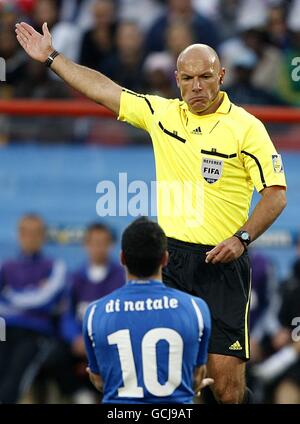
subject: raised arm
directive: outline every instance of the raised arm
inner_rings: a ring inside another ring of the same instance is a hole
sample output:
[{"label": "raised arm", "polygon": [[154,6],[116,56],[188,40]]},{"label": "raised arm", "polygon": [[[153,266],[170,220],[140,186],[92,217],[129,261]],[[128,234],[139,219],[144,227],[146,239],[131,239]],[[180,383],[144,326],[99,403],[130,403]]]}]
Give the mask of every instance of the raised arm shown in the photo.
[{"label": "raised arm", "polygon": [[[112,110],[115,114],[119,114],[120,103],[120,99],[122,88],[104,75],[98,72],[83,66],[76,64],[60,54],[54,60],[50,68],[61,78],[72,87],[90,99]],[[35,60],[44,63],[50,54],[55,50],[52,44],[52,37],[45,22],[42,28],[43,34],[39,33],[31,26],[23,22],[16,25],[16,29],[17,39],[28,55]]]}]

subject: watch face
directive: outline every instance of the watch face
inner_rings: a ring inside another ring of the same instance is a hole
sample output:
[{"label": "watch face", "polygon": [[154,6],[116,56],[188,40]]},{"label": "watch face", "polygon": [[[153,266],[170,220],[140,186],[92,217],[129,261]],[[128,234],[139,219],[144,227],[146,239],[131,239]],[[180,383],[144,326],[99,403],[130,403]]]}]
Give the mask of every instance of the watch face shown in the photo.
[{"label": "watch face", "polygon": [[247,243],[251,242],[250,241],[250,237],[248,233],[248,232],[245,231],[240,234],[240,238]]}]

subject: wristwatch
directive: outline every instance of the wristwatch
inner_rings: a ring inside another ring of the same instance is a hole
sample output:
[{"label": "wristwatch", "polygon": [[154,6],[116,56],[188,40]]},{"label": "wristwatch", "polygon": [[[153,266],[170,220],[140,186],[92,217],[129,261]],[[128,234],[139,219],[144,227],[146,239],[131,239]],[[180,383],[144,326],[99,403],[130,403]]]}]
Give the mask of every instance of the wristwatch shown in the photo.
[{"label": "wristwatch", "polygon": [[234,236],[238,238],[245,246],[246,248],[251,242],[251,240],[250,236],[248,232],[243,230],[242,230],[235,232]]},{"label": "wristwatch", "polygon": [[48,57],[46,61],[44,62],[47,67],[51,67],[52,64],[54,60],[60,53],[58,51],[54,50]]}]

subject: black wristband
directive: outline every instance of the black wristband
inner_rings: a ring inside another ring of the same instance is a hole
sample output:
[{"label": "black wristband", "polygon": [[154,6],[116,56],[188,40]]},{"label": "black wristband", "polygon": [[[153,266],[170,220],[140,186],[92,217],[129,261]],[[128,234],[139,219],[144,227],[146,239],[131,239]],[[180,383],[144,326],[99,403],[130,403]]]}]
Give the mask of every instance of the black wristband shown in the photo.
[{"label": "black wristband", "polygon": [[248,245],[239,237],[235,234],[232,236],[235,237],[240,241],[244,248],[244,252],[248,250]]},{"label": "black wristband", "polygon": [[238,238],[239,238],[241,242],[247,246],[251,243],[251,239],[249,233],[247,231],[243,230],[239,230],[233,235]]},{"label": "black wristband", "polygon": [[58,51],[54,50],[48,57],[46,61],[45,60],[45,65],[50,68],[54,60],[60,53]]}]

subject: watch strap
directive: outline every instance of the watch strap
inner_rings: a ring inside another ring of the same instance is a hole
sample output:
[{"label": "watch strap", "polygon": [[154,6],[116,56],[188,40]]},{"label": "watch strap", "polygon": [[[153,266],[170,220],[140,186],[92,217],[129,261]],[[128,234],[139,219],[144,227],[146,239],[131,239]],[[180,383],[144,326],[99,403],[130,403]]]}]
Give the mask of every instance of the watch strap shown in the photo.
[{"label": "watch strap", "polygon": [[54,50],[48,57],[46,61],[45,60],[45,65],[50,68],[54,60],[60,53],[58,51]]},{"label": "watch strap", "polygon": [[245,247],[249,247],[248,246],[251,242],[251,240],[249,235],[245,230],[245,233],[247,233],[249,237],[248,241],[247,239],[246,241],[242,236],[242,233],[243,235],[244,231],[239,231],[234,234],[235,238],[236,237],[242,242]]}]

